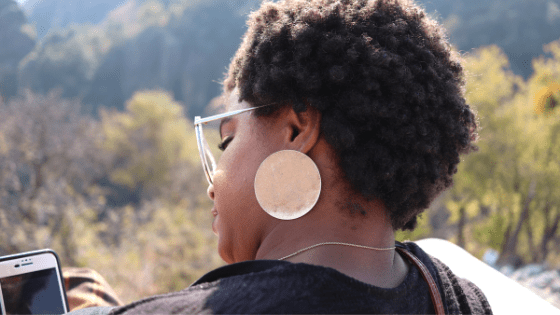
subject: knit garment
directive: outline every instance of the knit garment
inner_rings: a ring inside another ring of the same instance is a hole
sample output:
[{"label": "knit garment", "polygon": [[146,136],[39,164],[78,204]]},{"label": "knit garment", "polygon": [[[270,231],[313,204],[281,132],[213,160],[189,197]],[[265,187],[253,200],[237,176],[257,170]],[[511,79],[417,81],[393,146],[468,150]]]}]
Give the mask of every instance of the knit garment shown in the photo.
[{"label": "knit garment", "polygon": [[[427,284],[416,267],[411,264],[405,280],[395,288],[386,289],[364,283],[330,268],[300,263],[296,264],[284,261],[257,260],[237,263],[222,267],[209,272],[189,287],[181,291],[147,298],[124,306],[113,308],[92,309],[92,314],[157,314],[202,313],[207,314],[230,313],[334,313],[429,314],[435,312]],[[467,280],[456,277],[443,263],[427,254],[413,242],[404,242],[396,245],[406,248],[424,263],[436,281],[444,302],[446,314],[492,314],[491,309],[483,293],[472,283]],[[88,314],[86,308],[78,314]]]}]

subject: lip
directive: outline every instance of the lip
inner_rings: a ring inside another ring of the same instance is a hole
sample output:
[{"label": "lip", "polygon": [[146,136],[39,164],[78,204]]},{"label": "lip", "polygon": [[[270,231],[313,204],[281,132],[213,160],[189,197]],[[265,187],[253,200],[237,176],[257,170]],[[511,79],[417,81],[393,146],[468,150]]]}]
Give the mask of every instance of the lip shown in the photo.
[{"label": "lip", "polygon": [[211,212],[214,217],[216,217],[218,214],[217,210],[214,208],[212,208]]}]

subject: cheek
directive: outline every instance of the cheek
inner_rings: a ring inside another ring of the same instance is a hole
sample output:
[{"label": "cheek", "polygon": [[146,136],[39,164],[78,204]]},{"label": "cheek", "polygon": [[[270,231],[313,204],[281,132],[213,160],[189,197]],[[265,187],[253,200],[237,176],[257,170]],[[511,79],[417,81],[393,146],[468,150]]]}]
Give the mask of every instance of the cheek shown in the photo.
[{"label": "cheek", "polygon": [[215,186],[215,197],[214,201],[218,214],[214,222],[215,231],[218,236],[218,251],[223,260],[228,263],[253,259],[256,254],[261,238],[261,230],[264,225],[261,217],[266,214],[259,206],[254,193],[254,174],[256,171],[240,162],[234,167],[229,167],[223,170],[217,170],[214,178]]},{"label": "cheek", "polygon": [[[227,202],[232,202],[232,199],[238,199],[238,197],[245,198],[251,193],[253,193],[252,182],[255,180],[250,177],[254,177],[250,169],[241,163],[237,163],[234,165],[230,165],[221,169],[219,164],[214,176],[216,198],[215,202],[219,202],[220,199],[225,199],[230,200]],[[227,164],[225,160],[223,164]]]},{"label": "cheek", "polygon": [[214,203],[220,217],[216,225],[220,234],[232,229],[236,230],[240,228],[247,229],[247,222],[243,222],[245,218],[253,216],[255,211],[260,210],[254,192],[254,178],[258,167],[252,159],[252,155],[245,151],[232,147],[230,151],[226,150],[218,163],[216,171],[214,175]]},{"label": "cheek", "polygon": [[216,185],[216,190],[220,189],[226,195],[228,199],[236,195],[245,198],[254,196],[254,181],[257,170],[261,163],[266,157],[261,154],[261,150],[257,150],[246,146],[230,146],[224,153],[218,162],[217,169],[214,178]]}]

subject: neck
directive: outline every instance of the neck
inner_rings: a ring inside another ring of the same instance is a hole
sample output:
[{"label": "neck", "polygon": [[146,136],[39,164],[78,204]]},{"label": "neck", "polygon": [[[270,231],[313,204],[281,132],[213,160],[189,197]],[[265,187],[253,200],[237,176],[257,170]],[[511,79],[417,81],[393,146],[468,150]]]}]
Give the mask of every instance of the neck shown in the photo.
[{"label": "neck", "polygon": [[[338,242],[380,248],[389,248],[394,246],[395,241],[393,229],[386,215],[385,210],[379,202],[369,208],[353,203],[342,204],[325,200],[320,198],[318,204],[307,214],[301,218],[289,221],[279,221],[263,240],[256,255],[256,259],[279,259],[310,246],[326,242]],[[356,274],[356,271],[371,270],[373,266],[377,270],[393,270],[395,255],[394,250],[385,250],[381,251],[342,245],[325,245],[312,248],[285,260],[296,263],[306,263],[333,268],[347,274]],[[362,208],[366,210],[366,215],[362,214],[354,208]],[[331,206],[338,204],[339,207]]]},{"label": "neck", "polygon": [[[310,246],[326,242],[340,242],[379,248],[393,247],[395,243],[394,232],[384,204],[379,199],[367,200],[358,193],[353,193],[347,182],[336,168],[332,166],[332,159],[326,154],[315,154],[311,152],[310,156],[317,163],[322,179],[322,191],[318,201],[312,210],[301,218],[289,221],[273,220],[264,232],[254,259],[279,259]],[[385,250],[381,251],[340,245],[326,245],[309,249],[285,260],[295,263],[304,263],[333,268],[339,271],[364,282],[384,287],[394,287],[403,280],[407,270],[406,265],[400,256],[395,254],[395,250]]]},{"label": "neck", "polygon": [[[278,259],[295,253],[310,246],[331,242],[335,242],[379,248],[389,248],[394,247],[395,240],[392,228],[386,229],[387,225],[380,227],[373,223],[351,224],[353,220],[322,220],[315,218],[309,213],[310,220],[292,221],[284,222],[290,224],[279,224],[269,236],[264,239],[256,255],[256,259]],[[400,256],[396,254],[394,250],[376,250],[339,244],[325,244],[308,249],[285,259],[293,263],[304,263],[332,268],[338,271],[363,282],[386,288],[392,288],[401,283],[407,272],[406,265]],[[339,224],[328,224],[333,221]],[[315,224],[309,223],[304,221],[311,221]]]},{"label": "neck", "polygon": [[310,246],[306,247],[295,252],[289,255],[283,257],[278,260],[285,260],[300,254],[303,252],[313,249],[320,246],[326,246],[330,245],[341,246],[346,246],[364,249],[375,250],[380,251],[389,250],[393,250],[397,247],[396,246],[392,247],[382,248],[371,247],[362,245],[343,242],[323,242]]},{"label": "neck", "polygon": [[[256,255],[256,259],[278,259],[310,246],[327,242],[337,242],[377,248],[389,248],[394,247],[395,240],[394,233],[390,224],[375,214],[369,213],[365,216],[360,215],[352,217],[339,212],[336,217],[329,216],[314,209],[302,218],[290,221],[280,221],[263,240]],[[356,254],[346,257],[354,262],[373,256],[381,256],[392,257],[392,251],[382,250],[375,250],[350,246],[342,250],[342,246],[331,245],[313,248],[287,259],[293,262],[300,262],[304,261],[319,264],[329,263],[330,259],[320,260],[321,253],[333,258],[333,254],[343,251],[349,251]]]}]

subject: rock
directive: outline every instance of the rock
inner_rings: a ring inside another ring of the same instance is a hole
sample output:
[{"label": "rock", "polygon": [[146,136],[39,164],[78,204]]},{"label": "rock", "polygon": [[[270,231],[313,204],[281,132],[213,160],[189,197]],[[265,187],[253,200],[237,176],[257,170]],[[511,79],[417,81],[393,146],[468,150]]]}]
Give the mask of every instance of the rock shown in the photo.
[{"label": "rock", "polygon": [[509,277],[515,272],[515,268],[513,266],[509,265],[502,266],[499,270],[501,273]]},{"label": "rock", "polygon": [[499,257],[499,252],[493,249],[488,249],[484,254],[482,258],[483,261],[489,265],[494,267]]},{"label": "rock", "polygon": [[527,265],[516,270],[511,265],[507,265],[500,268],[499,271],[503,274],[518,282],[529,289],[536,294],[556,307],[560,309],[560,270],[545,270],[547,269],[546,265],[530,264],[532,265]]},{"label": "rock", "polygon": [[551,270],[542,273],[535,277],[531,279],[527,282],[528,285],[542,289],[546,288],[550,284],[556,279],[558,278],[558,274],[555,270]]},{"label": "rock", "polygon": [[[557,273],[557,278],[553,281],[552,282],[549,287],[551,292],[551,293],[555,293],[560,294],[560,276],[558,272]],[[560,299],[560,296],[559,297]]]},{"label": "rock", "polygon": [[542,265],[533,264],[529,264],[515,271],[510,277],[515,280],[518,281],[523,281],[538,274],[542,273],[545,269]]}]

